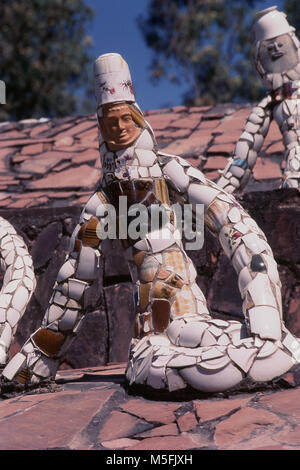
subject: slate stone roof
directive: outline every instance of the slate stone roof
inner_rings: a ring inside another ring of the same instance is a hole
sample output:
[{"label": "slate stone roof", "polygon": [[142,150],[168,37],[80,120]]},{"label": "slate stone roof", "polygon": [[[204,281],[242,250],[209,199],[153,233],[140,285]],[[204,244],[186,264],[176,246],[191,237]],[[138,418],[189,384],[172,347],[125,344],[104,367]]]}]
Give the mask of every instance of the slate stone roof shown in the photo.
[{"label": "slate stone roof", "polygon": [[[17,122],[9,122],[0,124],[0,208],[54,207],[76,205],[83,205],[96,186],[101,173],[98,145],[97,123],[95,114],[86,116],[57,119],[24,120]],[[218,179],[218,169],[223,169],[234,148],[235,143],[241,133],[251,109],[250,105],[243,107],[229,104],[210,107],[190,107],[180,106],[172,108],[149,111],[145,113],[147,119],[153,127],[160,149],[167,153],[171,153],[183,156],[195,166],[200,168],[210,180]],[[276,124],[272,123],[261,153],[254,168],[253,177],[245,190],[272,189],[278,187],[280,183],[283,146],[280,133]]]}]

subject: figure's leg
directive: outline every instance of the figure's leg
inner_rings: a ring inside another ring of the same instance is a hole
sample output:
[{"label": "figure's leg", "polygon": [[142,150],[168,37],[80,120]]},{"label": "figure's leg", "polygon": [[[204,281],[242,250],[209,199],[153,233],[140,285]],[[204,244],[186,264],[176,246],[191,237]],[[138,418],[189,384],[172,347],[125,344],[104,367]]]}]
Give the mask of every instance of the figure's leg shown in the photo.
[{"label": "figure's leg", "polygon": [[289,150],[286,159],[286,163],[284,171],[284,179],[282,187],[287,188],[300,188],[300,147],[298,146]]},{"label": "figure's leg", "polygon": [[[179,240],[154,240],[149,233],[145,241],[137,243],[133,255],[138,271],[138,279],[136,284],[137,298],[136,331],[130,350],[130,358],[126,373],[129,384],[143,384],[154,388],[172,391],[184,388],[188,385],[205,392],[214,392],[227,390],[237,385],[247,376],[256,381],[268,381],[282,374],[299,361],[300,343],[282,325],[279,314],[274,316],[274,307],[257,307],[251,316],[250,326],[247,318],[246,323],[213,319],[208,313],[203,294],[195,282],[196,273]],[[267,254],[255,262],[264,260],[271,276],[276,279],[276,269],[270,256]],[[245,313],[249,307],[249,298],[244,298]],[[238,257],[243,256],[243,246],[236,251]],[[242,277],[239,282],[251,282],[252,278]],[[269,302],[276,301],[270,297]],[[257,269],[263,269],[261,264]],[[277,298],[281,292],[276,292]]]},{"label": "figure's leg", "polygon": [[4,367],[7,362],[9,349],[17,328],[19,321],[24,313],[35,287],[35,277],[32,264],[32,260],[24,241],[16,232],[12,225],[0,216],[0,257],[1,267],[5,274],[0,294],[0,368]]},{"label": "figure's leg", "polygon": [[59,271],[51,299],[40,328],[33,333],[24,345],[20,352],[15,355],[5,368],[2,376],[9,381],[14,380],[23,384],[37,384],[54,378],[62,356],[75,338],[85,312],[85,298],[87,290],[99,274],[100,250],[99,226],[101,222],[101,212],[104,216],[105,210],[101,209],[107,201],[102,193],[96,193],[88,202],[81,216],[80,222],[75,229],[71,238],[70,251],[63,265]]}]

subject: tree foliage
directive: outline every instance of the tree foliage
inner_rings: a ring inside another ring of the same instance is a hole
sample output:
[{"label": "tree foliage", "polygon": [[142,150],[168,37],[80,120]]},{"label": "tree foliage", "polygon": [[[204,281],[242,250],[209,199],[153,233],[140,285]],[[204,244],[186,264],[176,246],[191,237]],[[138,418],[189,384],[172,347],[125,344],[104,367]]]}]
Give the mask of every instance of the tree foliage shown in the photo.
[{"label": "tree foliage", "polygon": [[147,14],[138,18],[138,23],[147,45],[152,48],[154,52],[151,73],[153,79],[159,79],[165,77],[172,81],[188,85],[189,91],[184,98],[185,103],[197,105],[220,102],[255,101],[262,95],[263,89],[252,61],[252,49],[250,32],[256,1],[252,0],[182,0],[150,0]]},{"label": "tree foliage", "polygon": [[1,0],[0,9],[0,42],[1,46],[0,61],[0,79],[6,83],[6,105],[0,107],[0,120],[48,116],[62,116],[72,114],[76,109],[76,103],[75,90],[86,83],[87,77],[87,68],[90,62],[88,51],[91,40],[85,33],[85,29],[93,14],[92,10],[84,4],[83,0]]},{"label": "tree foliage", "polygon": [[290,24],[296,29],[296,33],[299,39],[300,31],[300,5],[299,0],[284,0],[283,3],[283,11],[287,14],[287,18]]}]

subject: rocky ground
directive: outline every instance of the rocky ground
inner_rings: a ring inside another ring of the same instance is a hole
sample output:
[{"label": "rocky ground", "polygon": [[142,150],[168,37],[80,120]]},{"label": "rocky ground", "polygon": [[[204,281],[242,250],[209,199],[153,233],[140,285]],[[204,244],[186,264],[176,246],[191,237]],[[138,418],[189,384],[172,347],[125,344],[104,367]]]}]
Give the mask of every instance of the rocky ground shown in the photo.
[{"label": "rocky ground", "polygon": [[289,373],[271,389],[267,389],[239,392],[229,395],[217,394],[213,396],[187,393],[181,396],[157,397],[148,394],[143,397],[128,393],[124,381],[124,363],[59,372],[55,387],[17,396],[0,401],[0,450],[126,450],[130,456],[136,451],[173,451],[179,455],[181,451],[194,450],[300,450],[300,411],[299,388],[294,388],[297,374]]}]

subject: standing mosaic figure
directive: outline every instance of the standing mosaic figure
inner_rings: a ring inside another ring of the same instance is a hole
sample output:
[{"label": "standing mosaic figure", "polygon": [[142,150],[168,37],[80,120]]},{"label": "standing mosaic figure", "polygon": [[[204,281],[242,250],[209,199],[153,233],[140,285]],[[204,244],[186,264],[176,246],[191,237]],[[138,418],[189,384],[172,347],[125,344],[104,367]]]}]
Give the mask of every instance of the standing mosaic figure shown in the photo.
[{"label": "standing mosaic figure", "polygon": [[36,283],[32,260],[24,241],[16,232],[13,226],[4,218],[0,217],[0,261],[1,269],[4,273],[4,277],[0,294],[0,369],[4,368],[8,360],[8,353],[19,322],[25,311],[36,285]]},{"label": "standing mosaic figure", "polygon": [[218,181],[218,185],[231,193],[246,186],[272,120],[276,121],[282,134],[286,151],[284,155],[285,164],[282,187],[298,188],[300,184],[300,44],[294,33],[295,28],[291,27],[287,21],[284,13],[278,11],[276,7],[271,7],[256,14],[253,27],[255,40],[255,62],[256,68],[268,92],[267,96],[256,106],[252,110],[247,120],[246,126],[237,143],[233,154]]},{"label": "standing mosaic figure", "polygon": [[[135,102],[128,65],[119,54],[104,54],[95,61],[95,87],[99,128],[100,150],[103,172],[99,189],[88,201],[71,238],[70,252],[59,272],[52,296],[41,327],[32,334],[19,353],[14,356],[3,372],[4,379],[26,384],[39,384],[55,375],[60,359],[77,332],[84,314],[86,292],[98,275],[101,258],[101,228],[107,221],[107,202],[118,209],[119,197],[126,197],[130,210],[137,202],[150,209],[155,205],[165,208],[168,219],[165,224],[137,241],[129,237],[121,240],[134,284],[136,308],[135,332],[130,347],[126,377],[130,385],[141,384],[157,389],[173,391],[190,386],[198,390],[208,392],[227,390],[249,377],[256,381],[268,381],[286,372],[300,359],[300,343],[285,327],[282,320],[281,287],[276,263],[265,236],[254,221],[232,196],[205,178],[203,174],[180,157],[159,152],[152,130]],[[196,282],[196,271],[185,251],[174,220],[170,204],[175,201],[194,205],[203,204],[205,208],[205,224],[216,235],[238,274],[238,283],[243,301],[244,322],[213,319],[208,312],[205,298]]]}]

